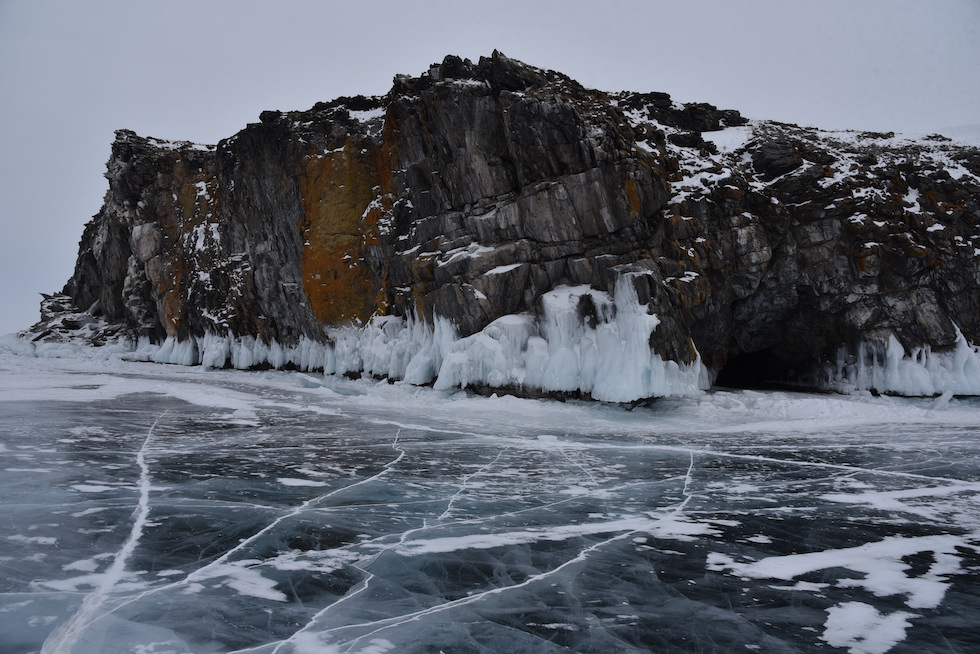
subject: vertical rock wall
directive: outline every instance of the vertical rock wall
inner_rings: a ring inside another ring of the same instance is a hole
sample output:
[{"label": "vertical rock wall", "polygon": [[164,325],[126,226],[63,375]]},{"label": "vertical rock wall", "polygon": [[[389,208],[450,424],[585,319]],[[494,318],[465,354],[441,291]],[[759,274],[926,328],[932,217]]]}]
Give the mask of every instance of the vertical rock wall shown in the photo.
[{"label": "vertical rock wall", "polygon": [[[957,351],[980,337],[980,154],[935,138],[913,141],[887,134],[836,133],[743,119],[738,113],[704,104],[677,105],[664,93],[610,95],[585,88],[558,72],[540,70],[496,54],[475,64],[451,56],[419,77],[399,76],[384,98],[340,98],[302,112],[263,112],[259,121],[214,147],[158,141],[119,131],[108,166],[106,204],[84,231],[75,273],[64,290],[77,309],[135,337],[193,345],[188,360],[204,360],[201,343],[226,341],[207,361],[231,363],[231,341],[245,338],[263,348],[319,344],[336,359],[342,330],[366,330],[372,318],[391,317],[375,342],[392,349],[396,322],[416,335],[412,357],[438,332],[460,338],[521,333],[519,359],[533,366],[536,340],[567,320],[545,307],[550,292],[574,299],[575,334],[618,333],[613,296],[627,292],[651,319],[646,341],[654,360],[779,380],[824,384],[897,351]],[[586,343],[551,353],[577,359],[581,376]],[[59,333],[53,313],[35,332],[48,339]],[[377,368],[381,374],[403,374],[406,360]],[[365,368],[367,359],[355,352],[342,366]],[[480,362],[455,350],[456,361]]]}]

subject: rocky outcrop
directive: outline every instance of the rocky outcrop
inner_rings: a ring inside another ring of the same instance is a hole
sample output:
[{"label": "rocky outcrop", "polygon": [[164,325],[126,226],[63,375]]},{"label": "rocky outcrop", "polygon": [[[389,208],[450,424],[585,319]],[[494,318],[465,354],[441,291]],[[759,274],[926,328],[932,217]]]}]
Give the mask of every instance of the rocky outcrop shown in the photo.
[{"label": "rocky outcrop", "polygon": [[[717,374],[726,383],[793,382],[832,388],[864,387],[903,392],[971,392],[980,323],[980,152],[935,137],[916,141],[879,133],[829,132],[770,122],[748,122],[735,111],[673,102],[667,94],[607,93],[586,89],[562,74],[529,66],[496,53],[475,63],[450,56],[419,77],[398,76],[384,98],[341,98],[301,112],[271,112],[215,147],[165,142],[119,130],[108,166],[109,189],[101,212],[86,226],[74,275],[65,288],[73,315],[92,315],[145,351],[161,360],[212,365],[322,367],[328,372],[365,372],[422,383],[550,390],[621,401],[692,390]],[[69,333],[50,310],[32,333],[41,341]]]}]

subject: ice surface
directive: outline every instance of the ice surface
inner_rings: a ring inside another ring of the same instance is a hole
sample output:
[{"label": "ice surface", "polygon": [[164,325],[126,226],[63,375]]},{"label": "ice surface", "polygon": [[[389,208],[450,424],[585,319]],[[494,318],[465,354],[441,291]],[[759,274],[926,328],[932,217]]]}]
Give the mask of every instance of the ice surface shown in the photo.
[{"label": "ice surface", "polygon": [[[406,652],[966,652],[980,648],[980,447],[980,401],[949,396],[935,399],[719,391],[670,399],[630,410],[616,405],[519,399],[305,373],[245,372],[78,358],[51,359],[0,354],[0,518],[7,529],[0,539],[0,651],[9,653]],[[578,325],[555,320],[541,342],[542,361],[558,360]],[[524,338],[530,317],[505,320],[499,339]],[[424,345],[450,353],[459,341],[433,331]],[[401,330],[376,324],[384,353]],[[547,299],[562,305],[586,290],[574,289]],[[613,312],[614,299],[595,298],[598,313]],[[646,330],[653,316],[631,317]]]}]

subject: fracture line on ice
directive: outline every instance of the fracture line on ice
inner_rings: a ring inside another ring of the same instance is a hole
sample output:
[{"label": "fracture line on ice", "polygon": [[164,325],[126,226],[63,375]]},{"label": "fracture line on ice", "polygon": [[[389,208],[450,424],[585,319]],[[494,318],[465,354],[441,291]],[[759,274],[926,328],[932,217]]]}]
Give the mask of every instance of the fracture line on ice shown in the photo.
[{"label": "fracture line on ice", "polygon": [[459,489],[450,498],[447,507],[443,513],[438,516],[437,520],[443,520],[451,515],[454,502],[466,489],[468,482],[475,477],[479,475],[496,464],[507,450],[511,448],[507,447],[498,453],[496,457],[490,462],[480,468],[476,471],[466,476],[461,480]]},{"label": "fracture line on ice", "polygon": [[[378,551],[357,561],[357,566],[369,566],[382,555],[403,545],[409,536],[420,532],[472,524],[486,524],[495,520],[514,517],[523,514],[552,508],[564,504],[579,501],[590,493],[584,495],[576,495],[541,504],[506,512],[433,524],[427,524],[407,530],[398,534],[398,541],[389,545],[382,545],[383,541],[393,538],[396,534],[386,534],[335,548],[330,551],[348,551],[362,549],[377,545],[381,547]],[[682,474],[662,479],[630,482],[602,489],[607,492],[617,492],[638,487],[663,484],[684,479]],[[377,506],[375,505],[344,505],[345,509],[361,506]],[[427,500],[419,503],[437,502],[443,500]],[[386,502],[385,506],[391,505]]]},{"label": "fracture line on ice", "polygon": [[365,623],[338,626],[318,633],[323,634],[328,634],[356,628],[367,628],[378,626],[374,630],[362,635],[347,643],[346,651],[350,651],[358,642],[379,632],[392,627],[396,627],[422,618],[431,615],[479,601],[486,597],[504,593],[530,585],[546,579],[577,563],[584,561],[591,553],[603,546],[629,537],[642,531],[638,529],[628,531],[591,545],[582,550],[579,554],[551,570],[529,577],[520,583],[509,586],[496,588],[407,614]]},{"label": "fracture line on ice", "polygon": [[[604,545],[624,539],[647,530],[645,526],[643,529],[633,529],[586,547],[575,556],[552,570],[529,577],[520,583],[505,587],[495,588],[412,613],[371,622],[338,626],[317,633],[321,635],[329,634],[351,629],[377,627],[347,643],[346,651],[350,651],[359,642],[386,629],[399,626],[443,611],[477,602],[488,596],[500,594],[524,587],[548,578],[574,564],[585,560],[588,555]],[[355,591],[325,608],[312,617],[305,626],[277,645],[271,654],[276,654],[282,646],[290,642],[301,633],[312,631],[318,619],[344,601],[363,592],[374,575],[359,566],[354,566],[369,576]],[[690,462],[685,475],[674,477],[664,481],[684,479],[682,493],[685,498],[660,520],[675,516],[683,510],[694,496],[688,490],[693,478],[694,452],[690,452]],[[399,544],[403,543],[409,534],[426,529],[422,527],[404,532],[401,536]],[[465,522],[486,521],[487,517],[457,522],[451,524],[460,524]],[[378,555],[397,547],[397,544],[378,553]]]},{"label": "fracture line on ice", "polygon": [[[375,576],[367,568],[385,553],[398,548],[413,534],[431,529],[474,523],[483,523],[500,518],[507,517],[551,507],[581,499],[578,497],[570,497],[545,504],[509,512],[433,525],[428,524],[405,531],[400,534],[398,541],[365,558],[358,561],[351,566],[363,573],[366,577],[341,598],[323,608],[311,617],[305,625],[285,639],[278,642],[270,654],[277,654],[282,647],[294,641],[299,635],[310,631],[315,627],[318,620],[341,605],[351,600],[366,590]],[[621,490],[636,486],[666,483],[687,477],[676,476],[660,480],[637,482],[620,485],[610,490]],[[346,550],[361,548],[372,543],[391,538],[391,534],[339,548]],[[489,463],[470,475],[466,479],[470,479],[495,464],[508,448],[504,449]],[[253,648],[234,651],[230,654],[244,654]],[[641,530],[633,530],[620,537],[624,537],[636,533]],[[603,544],[598,542],[593,548]],[[574,561],[566,562],[562,567]],[[267,643],[263,646],[267,647],[272,643]],[[693,467],[693,454],[691,464]],[[689,467],[687,475],[691,472]]]},{"label": "fracture line on ice", "polygon": [[694,465],[694,453],[690,451],[690,463],[684,478],[684,485],[682,489],[682,494],[685,498],[681,504],[672,512],[675,514],[681,512],[686,506],[692,497],[692,496],[688,491],[689,486],[692,481],[692,473]]},{"label": "fracture line on ice", "polygon": [[[831,469],[838,470],[854,474],[859,473],[881,476],[895,477],[920,481],[943,482],[956,486],[971,486],[975,483],[955,478],[938,477],[898,471],[869,468],[849,465],[775,458],[758,455],[747,455],[707,450],[705,454],[726,458],[749,460],[770,463],[779,463],[790,466]],[[681,448],[676,448],[681,451],[686,451]]]},{"label": "fracture line on ice", "polygon": [[[345,602],[367,590],[371,580],[376,576],[367,570],[358,561],[351,565],[366,576],[357,586],[335,602],[328,605],[313,615],[304,626],[292,633],[289,637],[278,642],[270,654],[278,654],[282,647],[294,641],[296,637],[308,631],[321,616]],[[406,452],[397,445],[401,431],[399,428],[391,446],[400,452],[398,459],[390,465],[394,465]],[[391,548],[387,548],[367,558],[367,566]],[[392,548],[404,542],[409,533],[427,528],[428,525],[403,533],[398,544],[392,546]]]},{"label": "fracture line on ice", "polygon": [[383,469],[376,474],[354,483],[334,490],[306,501],[291,511],[278,517],[265,527],[232,548],[210,563],[190,573],[183,579],[161,586],[149,589],[135,594],[103,615],[107,615],[127,605],[146,597],[163,591],[212,578],[211,572],[222,565],[232,556],[284,521],[308,510],[317,503],[349,489],[374,481],[386,474],[406,455],[405,450],[397,446],[398,435],[397,433],[391,447],[400,453],[396,458],[385,465]]},{"label": "fracture line on ice", "polygon": [[150,510],[150,475],[145,456],[152,434],[158,423],[168,412],[164,411],[152,424],[136,456],[136,462],[140,470],[138,484],[139,494],[133,522],[129,536],[115,556],[111,565],[102,576],[101,582],[95,590],[86,596],[81,605],[71,619],[49,637],[42,646],[41,654],[58,654],[62,652],[69,652],[75,640],[88,626],[107,614],[97,614],[98,610],[106,603],[109,595],[125,574],[126,564],[142,536]]},{"label": "fracture line on ice", "polygon": [[388,419],[374,418],[361,418],[365,423],[397,427],[400,433],[402,429],[440,434],[469,436],[485,438],[489,434],[474,432],[466,432],[453,429],[448,429],[433,427],[427,425],[403,423]]},{"label": "fracture line on ice", "polygon": [[[974,482],[953,478],[932,476],[913,473],[840,464],[768,457],[761,455],[741,454],[716,450],[709,447],[693,449],[688,447],[649,444],[629,445],[597,443],[590,444],[588,449],[608,449],[634,451],[650,450],[688,454],[693,453],[725,458],[784,464],[782,465],[838,470],[850,473],[860,473],[934,482],[944,482],[953,485],[970,485]],[[516,442],[510,438],[499,438],[505,442]]]},{"label": "fracture line on ice", "polygon": [[[289,637],[277,642],[270,654],[278,654],[282,647],[289,644],[302,634],[310,631],[315,625],[317,620],[337,606],[355,597],[365,591],[369,587],[370,581],[376,576],[356,564],[352,566],[367,576],[353,589],[335,602],[326,606],[311,617],[305,625],[290,635]],[[233,654],[238,654],[247,650],[236,650]]]},{"label": "fracture line on ice", "polygon": [[601,486],[590,471],[578,462],[572,459],[564,449],[559,448],[559,453],[574,466],[578,468],[588,477],[595,488],[599,488]]},{"label": "fracture line on ice", "polygon": [[354,483],[334,490],[306,501],[288,513],[278,517],[268,525],[240,543],[207,565],[189,574],[182,582],[189,582],[199,579],[207,579],[207,570],[221,565],[233,555],[265,534],[285,520],[300,514],[321,502],[337,494],[376,480],[389,473],[394,466],[398,464],[405,455],[405,450],[397,446],[400,430],[396,435],[391,447],[400,453],[393,461],[388,463],[376,474]]},{"label": "fracture line on ice", "polygon": [[[485,524],[495,520],[517,516],[525,513],[534,512],[581,500],[584,495],[576,495],[542,504],[506,512],[433,524],[425,524],[397,534],[398,540],[388,546],[382,542],[393,538],[396,534],[386,534],[335,548],[331,551],[347,551],[364,549],[376,545],[380,547],[377,552],[358,560],[354,567],[368,567],[385,553],[393,550],[404,544],[410,536],[420,532],[472,524]],[[608,492],[617,492],[637,487],[663,484],[683,479],[682,475],[656,480],[647,480],[627,483],[603,489]],[[345,505],[344,509],[377,505]],[[439,502],[443,500],[435,499],[417,503]],[[365,574],[372,574],[364,569]],[[344,597],[336,602],[343,602]],[[391,505],[386,502],[385,506]]]}]

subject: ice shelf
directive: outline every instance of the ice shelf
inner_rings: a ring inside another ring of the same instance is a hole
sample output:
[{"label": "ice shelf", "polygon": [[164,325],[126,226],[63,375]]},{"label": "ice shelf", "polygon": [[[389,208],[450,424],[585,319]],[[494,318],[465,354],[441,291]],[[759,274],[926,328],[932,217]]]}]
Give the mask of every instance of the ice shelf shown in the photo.
[{"label": "ice shelf", "polygon": [[[444,389],[478,386],[584,393],[600,401],[627,402],[649,397],[692,395],[710,386],[710,375],[699,359],[688,365],[666,360],[651,350],[648,340],[661,321],[641,304],[627,276],[618,281],[614,295],[585,286],[559,286],[542,297],[540,316],[521,314],[504,315],[474,334],[460,338],[451,320],[437,315],[430,325],[411,317],[379,316],[362,325],[330,330],[331,343],[323,344],[307,339],[292,347],[264,343],[253,337],[208,335],[179,342],[171,338],[154,351],[146,342],[135,348],[135,356],[162,363],[245,369],[265,364],[277,369],[289,365],[305,370],[322,370],[327,374],[360,373]],[[578,309],[581,299],[588,294],[597,313],[593,321],[583,316]]]},{"label": "ice shelf", "polygon": [[[287,368],[331,374],[362,374],[445,390],[471,387],[578,394],[607,402],[630,402],[645,398],[695,395],[711,386],[712,375],[699,358],[688,365],[665,359],[650,348],[650,337],[662,322],[639,300],[628,275],[619,279],[612,294],[586,286],[560,286],[541,296],[538,313],[505,314],[478,332],[461,338],[451,320],[438,314],[429,322],[414,317],[376,316],[365,324],[328,329],[326,343],[305,337],[294,345],[264,342],[255,336],[210,333],[181,340],[171,337],[161,343],[121,341],[101,348],[84,348],[67,342],[31,342],[11,336],[0,338],[0,348],[17,353],[45,357],[80,356],[120,356],[126,359],[217,368],[249,369],[258,367]],[[842,347],[836,357],[803,381],[807,386],[844,393],[871,391],[909,396],[980,395],[980,350],[958,332],[954,348],[938,353],[925,346],[907,351],[893,335],[884,343],[861,343],[852,348]]]}]

